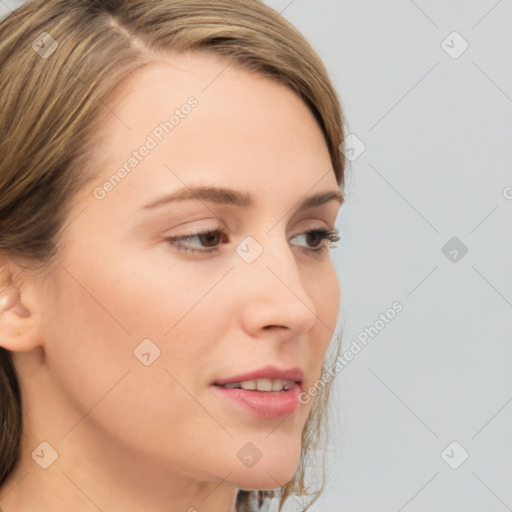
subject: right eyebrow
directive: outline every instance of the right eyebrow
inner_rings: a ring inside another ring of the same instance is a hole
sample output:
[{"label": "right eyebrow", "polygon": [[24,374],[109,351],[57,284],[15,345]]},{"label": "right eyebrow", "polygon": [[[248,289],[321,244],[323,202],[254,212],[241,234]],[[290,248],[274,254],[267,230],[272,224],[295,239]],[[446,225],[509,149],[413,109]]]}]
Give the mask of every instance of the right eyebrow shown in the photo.
[{"label": "right eyebrow", "polygon": [[[151,209],[172,202],[197,199],[218,204],[230,205],[245,208],[253,207],[255,203],[251,194],[231,189],[215,187],[199,186],[194,186],[180,189],[170,194],[165,195],[146,205],[141,209]],[[318,206],[334,200],[340,204],[343,204],[344,200],[343,194],[338,189],[321,192],[307,197],[301,200],[296,208],[299,211]]]},{"label": "right eyebrow", "polygon": [[226,204],[246,208],[253,206],[254,202],[252,196],[249,194],[230,189],[213,187],[202,187],[190,187],[181,189],[161,197],[143,207],[143,209],[149,209],[172,202],[196,199],[221,204]]}]

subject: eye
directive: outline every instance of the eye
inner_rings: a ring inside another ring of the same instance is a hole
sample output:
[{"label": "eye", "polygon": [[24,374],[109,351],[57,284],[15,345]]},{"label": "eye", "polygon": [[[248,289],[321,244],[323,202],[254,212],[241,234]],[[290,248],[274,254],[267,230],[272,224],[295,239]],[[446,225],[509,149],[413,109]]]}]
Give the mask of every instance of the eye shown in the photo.
[{"label": "eye", "polygon": [[[206,254],[210,255],[220,252],[220,244],[229,244],[228,232],[219,229],[214,230],[193,233],[178,237],[170,237],[165,239],[169,244],[179,252]],[[321,229],[317,230],[313,230],[294,236],[292,239],[303,237],[306,242],[311,245],[301,248],[305,251],[313,255],[325,250],[336,246],[331,244],[340,239],[338,230],[328,230]],[[329,246],[324,245],[320,245],[323,240],[329,240]],[[199,245],[191,243],[194,241],[199,242]]]},{"label": "eye", "polygon": [[[334,248],[338,246],[332,244],[340,239],[338,230],[333,229],[331,230],[311,230],[303,234],[297,235],[292,238],[303,237],[307,241],[311,242],[314,247],[308,247],[304,250],[315,253],[319,253],[329,248]],[[329,246],[321,245],[324,240],[329,240]]]},{"label": "eye", "polygon": [[[178,252],[208,254],[216,253],[220,250],[218,245],[222,240],[225,243],[229,243],[228,235],[225,231],[217,229],[218,230],[213,230],[194,233],[179,237],[165,238]],[[200,241],[200,248],[188,245],[193,240]]]}]

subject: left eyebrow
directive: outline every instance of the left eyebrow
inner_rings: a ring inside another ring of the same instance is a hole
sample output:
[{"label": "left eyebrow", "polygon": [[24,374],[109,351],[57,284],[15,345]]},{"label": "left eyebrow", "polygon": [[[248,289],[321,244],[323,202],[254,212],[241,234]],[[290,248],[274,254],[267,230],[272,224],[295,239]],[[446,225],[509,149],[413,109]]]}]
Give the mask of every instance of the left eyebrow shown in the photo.
[{"label": "left eyebrow", "polygon": [[[151,209],[168,203],[190,200],[200,200],[222,205],[230,205],[242,208],[251,208],[255,203],[251,194],[225,188],[198,186],[190,186],[192,187],[183,188],[159,198],[143,207],[142,209]],[[336,201],[341,205],[344,201],[344,197],[340,190],[336,189],[322,192],[309,196],[301,200],[296,207],[296,211],[300,211],[319,206],[331,201]]]}]

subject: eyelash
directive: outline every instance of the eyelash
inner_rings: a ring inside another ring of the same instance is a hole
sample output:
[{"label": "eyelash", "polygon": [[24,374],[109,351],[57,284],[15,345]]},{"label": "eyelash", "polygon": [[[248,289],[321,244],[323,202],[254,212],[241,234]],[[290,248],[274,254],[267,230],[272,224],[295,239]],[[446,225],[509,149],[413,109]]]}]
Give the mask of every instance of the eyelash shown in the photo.
[{"label": "eyelash", "polygon": [[[206,254],[213,254],[220,251],[219,246],[208,249],[194,249],[181,244],[183,241],[198,237],[209,235],[209,236],[226,235],[225,231],[219,229],[207,231],[199,232],[179,237],[166,238],[165,240],[167,241],[178,250],[178,252]],[[319,230],[311,230],[295,236],[301,236],[316,235],[320,237],[320,243],[324,240],[329,240],[329,245],[328,247],[324,245],[315,248],[303,249],[305,252],[309,253],[313,256],[318,256],[322,252],[328,248],[336,248],[337,246],[331,244],[340,240],[339,231],[335,229],[331,230],[317,229]]]}]

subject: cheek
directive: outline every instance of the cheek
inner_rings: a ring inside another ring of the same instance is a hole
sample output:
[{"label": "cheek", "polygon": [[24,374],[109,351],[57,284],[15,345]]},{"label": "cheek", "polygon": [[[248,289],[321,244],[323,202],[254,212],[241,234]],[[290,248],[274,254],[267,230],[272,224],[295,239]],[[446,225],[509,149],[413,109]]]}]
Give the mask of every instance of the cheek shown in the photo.
[{"label": "cheek", "polygon": [[313,275],[310,280],[308,289],[316,310],[317,321],[315,327],[317,334],[314,338],[313,343],[313,347],[316,357],[323,360],[330,343],[334,337],[340,308],[340,289],[336,273],[333,265],[327,262],[324,268]]},{"label": "cheek", "polygon": [[[201,369],[201,360],[222,340],[234,317],[230,307],[229,286],[220,282],[227,269],[219,268],[214,269],[167,260],[159,254],[154,258],[107,258],[89,253],[70,255],[55,278],[51,301],[46,301],[47,309],[43,315],[45,322],[45,337],[55,361],[74,368],[97,390],[105,390],[116,375],[120,377],[131,367],[139,368],[156,365],[178,375],[193,368]],[[102,265],[90,265],[94,261],[100,261]],[[172,381],[166,374],[166,382]]]},{"label": "cheek", "polygon": [[[110,261],[104,258],[98,259],[102,264],[96,268],[89,263],[95,258],[89,254],[89,260],[74,258],[72,263],[64,264],[56,277],[51,300],[45,300],[46,309],[43,315],[45,336],[50,351],[54,351],[56,361],[67,359],[89,376],[115,374],[135,362],[142,366],[143,353],[147,362],[159,359],[174,367],[176,363],[187,364],[205,352],[209,340],[218,339],[215,325],[221,323],[220,314],[211,315],[213,296],[216,304],[227,304],[219,291],[211,288],[219,278],[211,273],[203,277],[199,272],[186,271],[184,267],[165,268],[134,260]],[[205,310],[204,304],[209,304],[210,311]]]},{"label": "cheek", "polygon": [[[183,272],[176,272],[171,286],[162,282],[162,277],[140,272],[132,266],[130,279],[125,279],[128,270],[119,267],[114,278],[107,279],[108,272],[102,275],[90,267],[68,265],[56,278],[52,296],[46,300],[42,318],[47,360],[59,397],[66,405],[61,410],[67,409],[66,419],[62,421],[62,436],[79,421],[74,434],[79,435],[88,424],[122,443],[159,456],[170,453],[185,466],[190,463],[190,448],[183,444],[183,453],[176,449],[176,439],[184,439],[194,431],[199,437],[205,430],[221,436],[225,434],[211,419],[192,397],[198,395],[207,378],[207,355],[213,348],[214,340],[222,340],[226,333],[222,331],[231,317],[223,310],[217,315],[210,315],[215,304],[223,303],[220,290],[208,291],[218,279],[212,275],[192,282]],[[67,438],[70,443],[77,438],[71,433]],[[104,259],[102,269],[107,270],[107,263]]]}]

